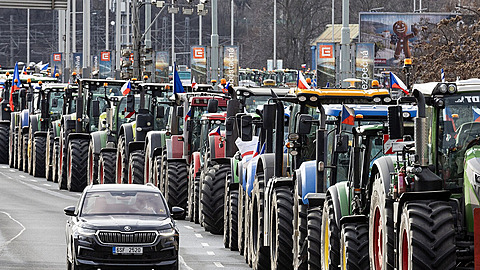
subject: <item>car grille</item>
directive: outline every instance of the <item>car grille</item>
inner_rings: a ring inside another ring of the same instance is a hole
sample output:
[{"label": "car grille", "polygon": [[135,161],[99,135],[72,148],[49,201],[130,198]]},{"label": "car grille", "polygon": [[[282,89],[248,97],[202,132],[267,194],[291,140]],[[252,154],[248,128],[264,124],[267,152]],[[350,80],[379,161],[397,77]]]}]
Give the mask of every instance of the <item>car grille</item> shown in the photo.
[{"label": "car grille", "polygon": [[158,233],[154,231],[145,231],[129,232],[107,231],[99,231],[98,234],[99,241],[105,244],[153,244],[156,240]]}]

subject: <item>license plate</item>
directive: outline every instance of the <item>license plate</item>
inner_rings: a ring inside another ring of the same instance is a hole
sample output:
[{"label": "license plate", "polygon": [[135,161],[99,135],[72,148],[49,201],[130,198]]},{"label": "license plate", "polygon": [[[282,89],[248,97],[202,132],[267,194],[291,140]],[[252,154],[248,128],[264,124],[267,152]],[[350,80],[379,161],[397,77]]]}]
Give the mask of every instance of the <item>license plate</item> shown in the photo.
[{"label": "license plate", "polygon": [[138,255],[143,254],[143,247],[113,247],[113,253],[114,255],[119,254],[134,254]]}]

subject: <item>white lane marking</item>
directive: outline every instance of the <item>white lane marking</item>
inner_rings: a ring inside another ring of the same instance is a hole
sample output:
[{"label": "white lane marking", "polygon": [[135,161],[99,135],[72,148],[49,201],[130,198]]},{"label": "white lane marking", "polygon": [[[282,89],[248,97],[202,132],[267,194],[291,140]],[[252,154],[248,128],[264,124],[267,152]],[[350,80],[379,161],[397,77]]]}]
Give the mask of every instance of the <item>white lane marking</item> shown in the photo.
[{"label": "white lane marking", "polygon": [[207,247],[210,245],[207,243],[201,243],[202,246]]},{"label": "white lane marking", "polygon": [[207,251],[207,254],[211,256],[215,256],[215,253],[212,251]]},{"label": "white lane marking", "polygon": [[2,211],[0,211],[0,213],[2,213],[6,215],[13,221],[20,225],[22,228],[22,230],[15,236],[6,242],[2,245],[0,247],[0,252],[2,252],[5,247],[21,235],[26,229],[23,224],[16,220],[17,219],[12,218],[10,214],[6,212]]},{"label": "white lane marking", "polygon": [[181,255],[178,255],[180,264],[182,264],[186,270],[193,270],[193,268],[192,268],[186,264],[185,260],[184,259]]},{"label": "white lane marking", "polygon": [[204,237],[200,234],[196,234],[194,235],[198,238],[202,238]]},{"label": "white lane marking", "polygon": [[25,178],[25,176],[23,175],[18,175],[22,178]]},{"label": "white lane marking", "polygon": [[50,187],[52,185],[48,184],[42,184],[45,186]]},{"label": "white lane marking", "polygon": [[214,262],[214,265],[219,268],[224,268],[223,264],[219,262]]},{"label": "white lane marking", "polygon": [[13,172],[17,172],[15,170],[11,169],[8,171]]},{"label": "white lane marking", "polygon": [[32,179],[29,181],[34,182],[39,182],[36,180]]},{"label": "white lane marking", "polygon": [[193,227],[189,226],[184,226],[185,228],[193,230]]}]

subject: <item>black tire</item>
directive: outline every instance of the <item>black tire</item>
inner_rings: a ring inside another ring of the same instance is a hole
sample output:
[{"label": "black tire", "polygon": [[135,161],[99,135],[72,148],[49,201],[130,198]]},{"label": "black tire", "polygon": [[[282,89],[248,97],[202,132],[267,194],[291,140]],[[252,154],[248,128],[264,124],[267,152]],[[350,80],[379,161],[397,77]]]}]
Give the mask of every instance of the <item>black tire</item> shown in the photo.
[{"label": "black tire", "polygon": [[229,240],[229,244],[230,250],[235,251],[239,250],[238,245],[238,212],[239,210],[238,205],[239,197],[239,193],[237,189],[235,189],[230,191],[230,199],[228,204],[229,206],[228,208],[230,213],[229,216]]},{"label": "black tire", "polygon": [[195,177],[193,173],[194,168],[193,163],[192,163],[189,168],[188,173],[188,182],[187,197],[188,195],[187,203],[188,207],[187,216],[187,220],[191,222],[194,222],[194,200],[195,196],[194,195],[194,191]]},{"label": "black tire", "polygon": [[187,166],[184,162],[176,161],[168,161],[166,167],[167,165],[167,170],[166,185],[169,187],[165,193],[166,199],[170,209],[174,206],[178,206],[187,209],[187,196],[188,181],[187,179],[188,175]]},{"label": "black tire", "polygon": [[194,196],[193,201],[194,199],[193,208],[193,221],[195,224],[199,224],[200,222],[200,212],[199,208],[200,202],[200,177],[196,177],[194,180],[194,185],[193,183],[194,189]]},{"label": "black tire", "polygon": [[308,209],[307,222],[307,244],[308,270],[316,270],[321,269],[321,237],[322,215],[322,211],[321,207],[316,207]]},{"label": "black tire", "polygon": [[224,203],[225,183],[226,175],[230,168],[230,164],[221,164],[219,165],[215,165],[210,168],[205,176],[201,189],[201,199],[203,220],[205,228],[213,234],[223,234],[224,216]]},{"label": "black tire", "polygon": [[46,137],[34,137],[33,139],[32,150],[32,175],[35,177],[45,177],[45,168],[46,168],[45,164],[46,158],[45,159],[46,149]]},{"label": "black tire", "polygon": [[6,125],[1,124],[3,125],[0,125],[0,164],[9,164],[9,127]]},{"label": "black tire", "polygon": [[271,263],[271,269],[293,269],[293,258],[292,254],[293,244],[293,226],[292,222],[293,218],[293,197],[292,190],[287,187],[279,187],[273,189],[272,204],[270,215],[271,219],[271,227],[270,231],[271,241],[270,253]]},{"label": "black tire", "polygon": [[54,142],[53,147],[52,166],[52,180],[54,183],[58,183],[58,172],[59,168],[58,163],[59,159],[60,147],[58,142]]},{"label": "black tire", "polygon": [[293,236],[293,263],[294,269],[303,270],[308,270],[307,255],[307,240],[306,242],[307,234],[307,206],[302,203],[301,199],[301,195],[298,190],[298,180],[295,184],[295,189],[294,193],[293,224],[294,231]]},{"label": "black tire", "polygon": [[10,168],[15,168],[16,149],[16,138],[15,134],[10,134],[9,138],[9,164]]},{"label": "black tire", "polygon": [[130,153],[130,156],[128,166],[128,183],[131,184],[141,184],[141,185],[145,184],[144,174],[145,158],[145,154],[144,150],[138,150]]},{"label": "black tire", "polygon": [[58,173],[57,178],[59,186],[59,189],[67,189],[67,146],[63,140],[62,142],[63,137],[60,137],[59,150],[59,152],[57,162],[57,167]]},{"label": "black tire", "polygon": [[31,130],[30,130],[28,135],[27,146],[26,164],[28,173],[31,175],[33,175],[33,162],[34,164],[33,156],[34,138]]},{"label": "black tire", "polygon": [[[369,243],[370,265],[373,270],[394,270],[394,242],[393,205],[387,202],[386,197],[389,191],[385,190],[383,180],[379,173],[375,173],[370,206],[369,223]],[[377,245],[382,242],[381,246]]]},{"label": "black tire", "polygon": [[152,164],[152,183],[160,189],[160,182],[161,166],[161,161],[162,157],[160,156],[155,156]]},{"label": "black tire", "polygon": [[341,249],[342,253],[340,265],[342,270],[368,270],[370,267],[369,263],[368,242],[368,231],[369,231],[367,223],[346,223],[348,224],[343,224],[341,232]]},{"label": "black tire", "polygon": [[23,134],[22,136],[18,136],[18,140],[17,144],[18,146],[17,150],[18,164],[18,169],[19,171],[23,171],[25,170],[24,163],[25,165],[25,160],[24,158],[26,149],[24,139],[25,136]]},{"label": "black tire", "polygon": [[430,270],[437,269],[447,270],[456,268],[456,255],[454,218],[452,213],[452,209],[448,202],[442,201],[411,201],[403,205],[400,224],[398,253],[399,269],[417,270],[422,269]]},{"label": "black tire", "polygon": [[94,153],[93,141],[92,140],[89,144],[88,153],[88,161],[87,172],[88,184],[97,184],[99,183],[98,179],[99,161],[99,154]]},{"label": "black tire", "polygon": [[88,149],[89,141],[84,139],[71,139],[69,143],[68,150],[68,165],[67,184],[67,188],[69,191],[80,192],[87,186],[87,181]]},{"label": "black tire", "polygon": [[245,224],[246,220],[245,211],[245,202],[243,186],[240,185],[238,191],[239,191],[238,212],[237,221],[238,219],[238,223],[237,231],[238,229],[237,240],[238,240],[237,245],[240,255],[244,255],[245,241]]},{"label": "black tire", "polygon": [[168,189],[166,181],[168,171],[167,168],[167,163],[168,165],[167,158],[167,152],[165,148],[162,153],[161,159],[160,170],[159,179],[159,183],[158,183],[160,191],[166,196],[166,194],[168,191]]},{"label": "black tire", "polygon": [[115,183],[116,179],[115,171],[116,169],[116,152],[102,152],[100,153],[99,162],[99,183],[102,184],[111,184]]},{"label": "black tire", "polygon": [[22,162],[23,160],[22,168],[24,172],[28,173],[29,150],[29,146],[28,133],[22,136],[22,142],[23,146],[22,151]]},{"label": "black tire", "polygon": [[248,248],[250,260],[251,260],[252,268],[260,270],[265,269],[269,269],[271,264],[270,259],[270,252],[268,247],[263,246],[263,229],[264,223],[263,219],[264,199],[264,176],[263,172],[257,172],[257,178],[254,185],[252,192],[252,201],[250,202],[249,213],[250,224],[249,229],[250,233],[249,238],[249,248]]},{"label": "black tire", "polygon": [[223,240],[224,246],[225,248],[229,248],[230,242],[230,232],[229,228],[230,218],[230,207],[229,203],[230,199],[230,195],[228,189],[227,181],[229,181],[228,178],[231,174],[229,170],[226,177],[227,177],[224,187],[224,203],[223,201],[224,209],[224,213],[223,217],[224,221],[223,232]]},{"label": "black tire", "polygon": [[47,135],[46,141],[45,162],[45,176],[48,182],[49,181],[53,181],[54,176],[53,176],[55,171],[53,168],[54,147],[54,141],[52,131],[49,131]]},{"label": "black tire", "polygon": [[118,141],[117,148],[116,175],[116,182],[120,184],[123,183],[128,183],[127,180],[128,169],[127,164],[128,161],[126,157],[125,142],[125,140],[124,135],[120,135]]},{"label": "black tire", "polygon": [[321,259],[322,269],[329,270],[338,269],[340,262],[340,230],[339,226],[336,221],[337,220],[335,214],[333,206],[333,201],[330,195],[328,193],[324,205],[322,215],[321,238]]}]

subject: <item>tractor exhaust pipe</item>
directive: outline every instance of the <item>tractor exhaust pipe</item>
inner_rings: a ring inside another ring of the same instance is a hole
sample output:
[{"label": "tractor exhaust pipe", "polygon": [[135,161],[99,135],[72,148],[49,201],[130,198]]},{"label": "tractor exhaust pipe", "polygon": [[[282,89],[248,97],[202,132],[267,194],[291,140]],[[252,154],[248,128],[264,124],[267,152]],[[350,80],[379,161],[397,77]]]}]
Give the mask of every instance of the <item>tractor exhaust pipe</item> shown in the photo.
[{"label": "tractor exhaust pipe", "polygon": [[428,150],[427,146],[428,138],[428,128],[427,124],[425,99],[423,94],[419,90],[415,89],[413,92],[413,96],[417,99],[417,117],[415,120],[415,139],[416,155],[418,158],[418,162],[421,167],[425,167],[428,166]]}]

